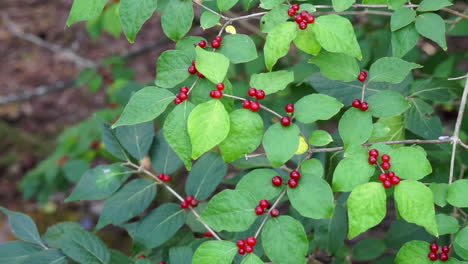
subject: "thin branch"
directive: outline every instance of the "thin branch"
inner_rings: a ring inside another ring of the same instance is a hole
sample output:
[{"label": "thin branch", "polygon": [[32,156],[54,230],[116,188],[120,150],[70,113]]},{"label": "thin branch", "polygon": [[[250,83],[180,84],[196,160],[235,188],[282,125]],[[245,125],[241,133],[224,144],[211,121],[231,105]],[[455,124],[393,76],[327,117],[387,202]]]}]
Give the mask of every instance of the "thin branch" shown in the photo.
[{"label": "thin branch", "polygon": [[392,16],[393,13],[389,12],[374,10],[364,9],[366,10],[360,11],[348,11],[336,12],[332,11],[328,12],[314,12],[314,14],[323,15],[331,14],[348,15],[377,15],[388,16]]},{"label": "thin branch", "polygon": [[247,15],[236,17],[231,18],[228,20],[232,21],[245,20],[258,17],[261,16],[262,16],[268,13],[269,12],[257,12],[259,13],[255,13]]},{"label": "thin branch", "polygon": [[[271,109],[261,104],[260,103],[260,107],[265,110],[271,113],[281,119],[284,116],[282,116],[278,113]],[[243,101],[247,100],[247,99],[240,97],[232,95],[227,94],[223,94],[223,96],[236,99],[238,100],[242,100]]]},{"label": "thin branch", "polygon": [[361,94],[361,102],[364,102],[365,93],[367,85],[367,82],[363,82],[363,84]]},{"label": "thin branch", "polygon": [[[355,8],[382,8],[389,9],[389,6],[387,5],[381,5],[363,4],[354,4],[350,7]],[[331,9],[334,7],[331,5],[315,5],[314,7],[317,9]],[[404,5],[404,7],[409,7],[411,8],[418,7],[418,5],[412,4],[406,4],[408,5]]]},{"label": "thin branch", "polygon": [[201,216],[198,213],[194,208],[190,207],[190,208],[192,212],[198,220],[217,240],[222,240],[215,231],[210,228],[206,223],[201,220]]},{"label": "thin branch", "polygon": [[468,15],[461,13],[452,9],[446,8],[442,8],[441,10],[452,14],[462,18],[464,19],[468,19]]},{"label": "thin branch", "polygon": [[257,238],[258,237],[260,233],[270,216],[270,212],[274,209],[275,209],[277,205],[278,205],[280,201],[286,193],[288,187],[285,187],[285,188],[280,194],[277,198],[274,203],[266,213],[266,215],[261,224],[257,230],[255,234],[255,238]]},{"label": "thin branch", "polygon": [[468,76],[466,73],[465,75],[457,77],[452,78],[448,78],[448,80],[452,81],[453,80],[459,80],[467,78]]},{"label": "thin branch", "polygon": [[219,13],[204,5],[196,0],[192,0],[193,3],[210,12],[217,15],[226,20],[229,20],[229,18],[225,16],[220,13]]}]

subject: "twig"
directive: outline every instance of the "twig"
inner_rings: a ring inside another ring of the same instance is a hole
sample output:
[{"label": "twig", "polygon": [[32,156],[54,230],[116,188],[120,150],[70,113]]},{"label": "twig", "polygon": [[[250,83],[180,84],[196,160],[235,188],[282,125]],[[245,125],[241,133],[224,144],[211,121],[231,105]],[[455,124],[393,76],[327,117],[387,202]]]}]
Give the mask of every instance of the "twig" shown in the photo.
[{"label": "twig", "polygon": [[212,13],[217,15],[226,20],[230,19],[229,18],[225,16],[220,13],[219,13],[204,5],[196,0],[192,0],[193,3]]},{"label": "twig", "polygon": [[459,80],[467,78],[468,76],[466,73],[465,75],[457,77],[452,78],[448,78],[448,80]]},{"label": "twig", "polygon": [[389,12],[374,10],[364,9],[366,10],[360,11],[348,11],[336,12],[332,11],[328,12],[314,12],[314,14],[321,15],[335,14],[344,15],[377,15],[388,16],[392,16],[393,13]]},{"label": "twig", "polygon": [[468,19],[468,15],[466,15],[457,11],[456,11],[452,9],[446,8],[442,8],[441,10],[452,14],[462,18],[464,19]]},{"label": "twig", "polygon": [[[261,104],[260,103],[260,107],[265,110],[276,116],[281,119],[284,116],[282,116],[278,113],[271,109]],[[223,96],[236,99],[238,100],[242,100],[243,101],[247,100],[247,99],[240,97],[232,95],[227,94],[223,94]]]},{"label": "twig", "polygon": [[287,187],[285,187],[285,188],[280,194],[277,198],[274,203],[271,207],[266,213],[266,215],[261,224],[257,230],[255,234],[255,238],[257,238],[267,221],[270,215],[270,212],[274,209],[275,209],[277,205],[278,205],[280,201],[286,193],[287,189]]},{"label": "twig", "polygon": [[361,94],[361,101],[364,102],[365,93],[367,85],[367,82],[363,82],[363,84]]}]

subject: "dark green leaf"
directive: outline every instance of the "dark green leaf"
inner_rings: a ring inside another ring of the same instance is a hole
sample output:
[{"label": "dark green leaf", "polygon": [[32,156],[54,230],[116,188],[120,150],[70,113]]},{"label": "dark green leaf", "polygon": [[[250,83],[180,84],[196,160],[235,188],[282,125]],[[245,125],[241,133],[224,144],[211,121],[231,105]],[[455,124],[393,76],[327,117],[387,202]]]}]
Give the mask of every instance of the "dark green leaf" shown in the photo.
[{"label": "dark green leaf", "polygon": [[378,60],[372,64],[370,69],[368,82],[388,82],[396,84],[401,83],[405,78],[411,71],[412,69],[421,68],[421,65],[405,61],[395,57],[385,57]]},{"label": "dark green leaf", "polygon": [[417,11],[422,12],[432,11],[436,11],[448,6],[451,6],[452,4],[450,1],[446,0],[426,0],[422,1],[417,9]]},{"label": "dark green leaf", "polygon": [[193,253],[192,249],[189,247],[186,246],[182,247],[174,247],[170,248],[169,253],[169,260],[171,264],[185,264],[192,263],[192,259]]},{"label": "dark green leaf", "polygon": [[188,195],[192,195],[198,200],[204,200],[210,197],[220,183],[223,179],[227,172],[227,164],[223,160],[219,154],[213,153],[212,152],[206,154],[199,159],[195,164],[187,179],[186,186],[185,190]]},{"label": "dark green leaf", "polygon": [[461,231],[456,234],[453,244],[454,249],[457,254],[458,255],[464,259],[468,259],[468,227],[464,227]]},{"label": "dark green leaf", "polygon": [[290,7],[287,5],[280,5],[274,8],[262,17],[260,23],[260,30],[264,33],[268,33],[276,27],[277,25],[287,21],[289,18],[287,11]]},{"label": "dark green leaf", "polygon": [[164,131],[159,131],[152,145],[150,150],[150,154],[151,164],[155,171],[160,173],[171,174],[178,170],[182,165],[183,163],[166,141],[162,132]]},{"label": "dark green leaf", "polygon": [[177,41],[184,37],[188,33],[192,26],[192,22],[194,17],[193,5],[192,1],[180,0],[172,0],[170,4],[168,4],[164,10],[163,14],[161,18],[161,24],[164,32],[171,40]]},{"label": "dark green leaf", "polygon": [[26,242],[31,242],[29,243],[37,244],[45,248],[45,246],[39,235],[36,224],[34,222],[28,215],[22,213],[11,211],[3,207],[0,207],[0,211],[7,215],[10,227],[13,234],[18,238]]},{"label": "dark green leaf", "polygon": [[379,118],[383,118],[395,116],[399,115],[407,110],[411,106],[408,102],[400,93],[389,90],[383,91],[373,95],[368,99],[369,107],[370,112],[371,111],[372,115]]},{"label": "dark green leaf", "polygon": [[59,247],[67,256],[80,263],[99,264],[107,264],[110,258],[110,254],[108,249],[106,246],[98,237],[91,233],[84,230],[77,229],[73,229],[66,232],[63,236],[61,240]]},{"label": "dark green leaf", "polygon": [[63,238],[65,234],[72,230],[84,230],[84,229],[80,224],[73,222],[62,222],[50,227],[49,227],[43,237],[49,247],[51,247],[58,248],[63,242]]},{"label": "dark green leaf", "polygon": [[392,46],[392,53],[394,57],[401,58],[404,56],[415,47],[419,39],[419,35],[416,29],[414,23],[396,31],[392,32],[391,40]]},{"label": "dark green leaf", "polygon": [[438,214],[436,215],[436,219],[438,230],[438,234],[440,235],[453,234],[457,233],[460,227],[458,223],[458,220],[452,216],[447,215],[443,214]]},{"label": "dark green leaf", "polygon": [[217,5],[220,11],[225,11],[230,9],[239,1],[237,0],[217,0]]},{"label": "dark green leaf", "polygon": [[106,148],[107,151],[117,158],[121,160],[129,160],[129,157],[125,150],[118,140],[114,130],[112,130],[110,125],[104,122],[98,118],[98,120],[101,126],[101,135],[103,143]]},{"label": "dark green leaf", "polygon": [[369,238],[370,239],[366,239],[362,240],[355,245],[354,246],[352,251],[354,259],[362,261],[375,259],[380,256],[386,250],[386,246],[384,242],[382,240]]},{"label": "dark green leaf", "polygon": [[70,160],[65,163],[62,167],[62,169],[66,178],[70,181],[74,183],[78,182],[82,175],[88,170],[90,165],[88,161],[81,159],[73,159],[75,160]]},{"label": "dark green leaf", "polygon": [[31,254],[28,258],[25,259],[20,263],[25,264],[67,264],[68,260],[66,256],[62,254],[63,253],[59,250],[53,249],[48,249],[43,251]]},{"label": "dark green leaf", "polygon": [[157,0],[122,0],[120,3],[120,7],[119,12],[123,30],[128,39],[132,44],[135,40],[136,36],[138,32],[146,21],[151,17],[156,10],[157,6]]},{"label": "dark green leaf", "polygon": [[408,130],[417,135],[423,138],[428,139],[433,139],[439,137],[442,133],[443,128],[439,117],[430,115],[434,112],[433,107],[422,100],[417,98],[411,98],[410,101],[412,105],[410,109],[405,113],[405,126]]},{"label": "dark green leaf", "polygon": [[42,247],[32,244],[20,241],[10,241],[12,242],[7,242],[0,244],[0,262],[7,264],[20,264],[31,255],[44,249]]},{"label": "dark green leaf", "polygon": [[123,126],[116,128],[116,134],[117,138],[121,144],[132,156],[138,160],[143,159],[147,154],[153,141],[155,133],[154,125],[152,121],[143,123],[129,126]]},{"label": "dark green leaf", "polygon": [[443,48],[443,50],[447,50],[447,47],[445,35],[445,23],[442,18],[438,15],[433,13],[426,13],[419,15],[416,19],[416,29],[419,34],[436,42],[439,46]]}]

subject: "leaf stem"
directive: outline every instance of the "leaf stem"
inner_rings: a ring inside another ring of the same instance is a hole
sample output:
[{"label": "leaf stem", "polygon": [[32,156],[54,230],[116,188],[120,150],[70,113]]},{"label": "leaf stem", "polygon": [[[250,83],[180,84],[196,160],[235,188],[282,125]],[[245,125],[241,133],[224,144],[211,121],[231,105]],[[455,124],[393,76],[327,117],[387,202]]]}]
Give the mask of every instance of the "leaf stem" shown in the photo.
[{"label": "leaf stem", "polygon": [[[260,108],[261,108],[267,111],[281,119],[284,116],[282,116],[278,113],[271,109],[261,104],[260,103]],[[227,94],[223,94],[223,96],[236,99],[239,100],[241,100],[244,101],[248,99],[232,95]]]},{"label": "leaf stem", "polygon": [[266,213],[266,215],[261,224],[257,230],[255,234],[255,238],[257,238],[258,237],[260,233],[270,216],[270,212],[274,209],[275,209],[277,205],[278,205],[280,201],[286,193],[288,187],[285,187],[285,188],[280,194],[277,198],[274,203],[271,207]]}]

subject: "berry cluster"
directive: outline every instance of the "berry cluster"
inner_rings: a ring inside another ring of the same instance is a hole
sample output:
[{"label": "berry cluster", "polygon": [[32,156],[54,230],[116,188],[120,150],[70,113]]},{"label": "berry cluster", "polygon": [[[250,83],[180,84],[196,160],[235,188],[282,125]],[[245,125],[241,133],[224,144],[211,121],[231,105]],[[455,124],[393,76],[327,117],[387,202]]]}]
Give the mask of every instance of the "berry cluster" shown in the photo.
[{"label": "berry cluster", "polygon": [[196,61],[194,60],[188,68],[188,72],[193,75],[196,74],[201,78],[205,78],[205,77],[202,73],[198,72],[197,68],[196,67]]},{"label": "berry cluster", "polygon": [[241,239],[237,241],[237,247],[239,248],[238,253],[242,255],[243,255],[246,253],[250,253],[254,251],[254,246],[256,245],[257,241],[255,237],[251,236],[246,239],[245,240]]},{"label": "berry cluster", "polygon": [[[290,116],[283,116],[281,120],[281,124],[284,126],[288,126],[292,123],[291,118]],[[285,109],[288,114],[292,114],[293,113],[295,109],[293,104],[287,104],[285,107]]]},{"label": "berry cluster", "polygon": [[[252,101],[248,99],[247,99],[243,101],[243,108],[248,109],[249,109],[253,112],[257,112],[260,108],[260,103],[257,101]],[[258,100],[264,99],[266,95],[264,91],[264,90],[254,88],[250,88],[248,91],[248,95],[257,99]]]},{"label": "berry cluster", "polygon": [[176,105],[179,104],[188,99],[188,95],[189,89],[187,86],[182,86],[180,89],[180,93],[177,94],[175,100],[174,98],[174,102]]},{"label": "berry cluster", "polygon": [[[303,11],[295,17],[295,20],[301,30],[305,30],[307,28],[308,24],[314,23],[315,19],[315,17],[307,11],[303,10],[305,11]],[[291,17],[295,15],[296,15],[297,11],[301,10],[300,9],[300,6],[297,4],[293,4],[289,10],[288,11],[288,15]]]},{"label": "berry cluster", "polygon": [[184,201],[181,202],[181,207],[182,209],[186,209],[190,207],[190,206],[195,208],[196,207],[197,207],[199,203],[200,202],[193,197],[195,196],[190,195],[186,197]]},{"label": "berry cluster", "polygon": [[255,208],[255,212],[257,215],[261,215],[264,214],[265,210],[266,209],[270,206],[269,201],[264,199],[260,201],[258,206]]},{"label": "berry cluster", "polygon": [[159,174],[158,174],[157,178],[162,181],[165,182],[169,182],[171,179],[170,175],[162,173],[161,173]]},{"label": "berry cluster", "polygon": [[432,243],[430,246],[430,253],[428,254],[428,258],[433,261],[437,260],[438,257],[441,261],[447,261],[449,257],[450,247],[448,246],[443,246],[441,249],[442,253],[438,254],[439,246],[437,243]]},{"label": "berry cluster", "polygon": [[352,106],[359,109],[363,111],[367,111],[369,107],[368,103],[366,102],[361,102],[361,100],[357,99],[356,99],[352,102]]},{"label": "berry cluster", "polygon": [[216,86],[216,90],[214,90],[210,91],[210,97],[217,99],[220,99],[223,95],[222,91],[223,91],[225,87],[224,83],[218,83]]},{"label": "berry cluster", "polygon": [[300,171],[294,170],[290,172],[290,178],[288,182],[288,186],[291,188],[296,188],[298,185],[299,181],[301,177]]},{"label": "berry cluster", "polygon": [[357,79],[362,82],[363,82],[367,79],[368,75],[366,71],[361,71],[358,76]]},{"label": "berry cluster", "polygon": [[[216,49],[220,48],[222,40],[222,37],[220,36],[216,36],[214,40],[211,41],[211,47],[215,49]],[[198,44],[199,47],[204,48],[207,46],[207,42],[203,40],[201,40]]]},{"label": "berry cluster", "polygon": [[[385,188],[389,188],[393,185],[398,185],[400,182],[400,177],[396,176],[394,172],[392,171],[387,172],[389,173],[381,173],[379,176],[379,180],[382,181],[383,185]],[[369,152],[369,156],[368,160],[369,164],[377,164],[379,155],[379,153],[377,149],[371,149]],[[382,164],[381,162],[380,167],[384,170],[389,170],[391,166],[390,163],[390,156],[386,154],[385,154],[381,156]]]}]

